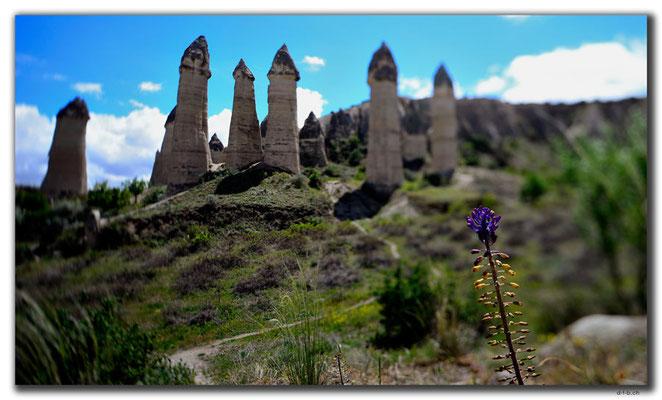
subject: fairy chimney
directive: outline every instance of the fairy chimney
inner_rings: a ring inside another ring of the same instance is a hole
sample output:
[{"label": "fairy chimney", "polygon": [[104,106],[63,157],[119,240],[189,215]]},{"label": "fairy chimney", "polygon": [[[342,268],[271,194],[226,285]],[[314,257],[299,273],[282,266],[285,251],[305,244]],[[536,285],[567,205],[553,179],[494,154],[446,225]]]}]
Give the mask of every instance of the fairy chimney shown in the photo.
[{"label": "fairy chimney", "polygon": [[263,159],[262,142],[259,123],[256,111],[254,85],[255,78],[243,60],[241,59],[232,74],[235,80],[233,106],[229,132],[228,145],[223,154],[222,159],[227,165],[238,169],[242,169]]},{"label": "fairy chimney", "polygon": [[223,143],[221,142],[216,133],[214,133],[209,143],[209,147],[211,155],[212,163],[216,164],[221,163],[221,156],[224,149]]},{"label": "fairy chimney", "polygon": [[431,159],[427,172],[434,184],[449,184],[458,162],[458,145],[457,128],[456,107],[452,81],[443,64],[438,70],[434,79],[434,94],[430,101],[431,109],[431,127],[430,131]]},{"label": "fairy chimney", "polygon": [[54,134],[49,156],[48,169],[40,189],[49,196],[72,195],[87,194],[86,153],[86,125],[90,118],[87,106],[83,99],[77,97],[58,112]]},{"label": "fairy chimney", "polygon": [[285,43],[275,55],[271,68],[267,75],[270,82],[268,89],[268,123],[266,129],[266,135],[263,140],[264,148],[264,163],[273,167],[279,168],[296,174],[300,172],[299,159],[299,146],[297,120],[297,103],[296,92],[297,82],[301,77],[289,53]]},{"label": "fairy chimney", "polygon": [[211,157],[209,148],[208,127],[207,88],[208,80],[211,76],[207,43],[204,36],[200,36],[186,49],[181,59],[181,63],[179,68],[180,76],[177,98],[177,115],[174,124],[171,159],[168,168],[168,195],[174,194],[192,187],[197,183],[199,176],[207,171],[211,164]]},{"label": "fairy chimney", "polygon": [[304,125],[299,132],[299,142],[300,162],[302,167],[323,167],[327,166],[327,159],[325,151],[325,138],[323,134],[321,124],[313,112],[311,112],[305,121]]},{"label": "fairy chimney", "polygon": [[368,75],[368,83],[371,89],[367,154],[366,163],[366,188],[380,198],[386,198],[403,183],[404,177],[402,155],[402,140],[398,110],[397,79],[397,68],[391,53],[387,45],[383,42],[381,47],[375,52],[369,66]]},{"label": "fairy chimney", "polygon": [[154,164],[150,181],[150,184],[154,186],[166,185],[168,182],[168,166],[171,157],[174,125],[176,113],[176,105],[168,116],[164,125],[165,129],[165,133],[160,150],[157,150]]}]

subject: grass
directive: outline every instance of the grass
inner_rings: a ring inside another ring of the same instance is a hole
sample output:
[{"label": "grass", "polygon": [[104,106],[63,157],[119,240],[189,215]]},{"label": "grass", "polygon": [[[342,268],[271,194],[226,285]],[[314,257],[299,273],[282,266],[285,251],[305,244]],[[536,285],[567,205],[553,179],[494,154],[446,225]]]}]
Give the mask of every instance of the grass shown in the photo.
[{"label": "grass", "polygon": [[[139,209],[121,222],[134,224],[139,241],[117,248],[90,251],[71,258],[46,257],[21,263],[16,270],[16,287],[27,290],[33,297],[63,307],[80,298],[93,305],[108,293],[118,297],[120,317],[154,336],[154,352],[164,354],[274,325],[282,299],[297,296],[296,284],[287,278],[298,271],[296,261],[313,273],[317,313],[323,317],[316,321],[322,363],[313,375],[326,376],[326,384],[339,384],[339,377],[334,372],[332,358],[341,343],[347,381],[354,384],[458,383],[487,384],[492,374],[486,353],[467,339],[481,330],[470,319],[473,294],[464,292],[462,287],[434,289],[447,294],[446,310],[435,310],[447,317],[436,330],[448,335],[434,334],[408,349],[376,349],[369,341],[380,329],[380,305],[376,302],[345,312],[346,308],[374,296],[387,274],[396,266],[387,245],[369,235],[381,236],[397,244],[401,256],[413,263],[421,262],[439,272],[439,282],[467,281],[463,274],[470,271],[471,257],[465,256],[473,238],[463,219],[468,208],[480,204],[498,203],[504,219],[510,225],[499,240],[517,262],[523,298],[527,298],[533,332],[539,333],[541,343],[546,332],[557,332],[574,319],[567,310],[545,319],[562,304],[572,305],[579,298],[597,307],[578,310],[578,314],[603,311],[602,284],[592,269],[585,267],[591,259],[564,213],[567,206],[561,199],[532,206],[509,201],[501,184],[512,178],[490,172],[491,176],[468,188],[411,187],[405,194],[420,215],[408,218],[397,214],[360,221],[369,233],[368,237],[350,223],[331,219],[328,196],[322,191],[305,186],[291,187],[288,176],[274,175],[248,191],[230,195],[214,195],[217,179],[205,183],[150,210]],[[282,384],[297,380],[295,371],[288,374],[272,363],[283,356],[283,349],[296,349],[296,336],[273,332],[223,344],[216,353],[204,356],[212,363],[211,378],[221,384]],[[179,253],[191,225],[205,228],[205,245]],[[623,370],[625,378],[636,375],[637,366]],[[573,381],[569,373],[560,372],[554,379]],[[550,362],[549,370],[566,368]],[[586,367],[594,364],[598,358],[586,361]]]}]

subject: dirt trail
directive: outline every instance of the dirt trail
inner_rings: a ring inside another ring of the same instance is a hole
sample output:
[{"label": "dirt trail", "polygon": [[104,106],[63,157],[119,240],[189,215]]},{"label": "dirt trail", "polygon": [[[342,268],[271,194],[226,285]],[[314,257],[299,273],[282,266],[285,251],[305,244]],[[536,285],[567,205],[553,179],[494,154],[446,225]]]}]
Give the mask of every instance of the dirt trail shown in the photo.
[{"label": "dirt trail", "polygon": [[[221,339],[212,342],[205,345],[179,351],[171,355],[169,358],[173,363],[184,363],[190,368],[194,368],[195,378],[195,383],[199,385],[212,385],[214,384],[205,372],[209,369],[210,363],[203,358],[217,351],[218,347],[228,342],[242,339],[248,337],[263,334],[274,330],[299,325],[304,321],[298,321],[286,325],[282,325],[266,328]],[[388,246],[392,256],[395,260],[401,259],[396,244],[388,240],[370,233],[360,224],[356,221],[351,222],[362,234],[372,236]],[[372,297],[352,305],[341,312],[347,312],[371,303],[375,301],[377,297]],[[337,197],[332,195],[333,202],[337,201]]]},{"label": "dirt trail", "polygon": [[[304,321],[298,321],[288,324],[265,328],[255,331],[241,334],[226,338],[220,339],[205,345],[192,348],[185,350],[179,351],[168,357],[172,363],[185,363],[189,368],[193,368],[195,373],[195,383],[201,385],[212,385],[214,384],[204,372],[210,367],[210,363],[203,359],[204,356],[214,353],[218,347],[225,343],[241,339],[252,336],[263,334],[275,330],[295,326],[300,324]],[[343,310],[344,313],[371,303],[375,301],[377,297],[372,297],[353,305]]]}]

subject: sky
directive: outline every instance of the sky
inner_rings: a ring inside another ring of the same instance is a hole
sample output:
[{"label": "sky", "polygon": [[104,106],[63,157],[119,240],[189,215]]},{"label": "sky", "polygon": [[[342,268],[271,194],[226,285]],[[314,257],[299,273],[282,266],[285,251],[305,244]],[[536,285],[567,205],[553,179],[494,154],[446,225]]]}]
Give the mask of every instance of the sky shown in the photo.
[{"label": "sky", "polygon": [[316,15],[113,16],[15,15],[15,183],[39,186],[46,172],[56,113],[77,95],[85,99],[91,114],[86,137],[88,186],[106,180],[113,186],[133,177],[149,179],[155,153],[163,139],[165,118],[176,103],[180,59],[187,46],[201,34],[208,41],[212,76],[208,83],[209,135],[216,133],[226,146],[235,84],[231,73],[241,57],[254,74],[257,115],[261,121],[267,115],[267,74],[276,51],[285,43],[301,74],[297,90],[299,127],[311,110],[319,117],[368,100],[367,69],[372,55],[384,40],[390,48],[398,68],[398,91],[401,96],[424,98],[432,94],[432,78],[442,62],[453,79],[456,97],[487,97],[515,103],[530,102],[574,102],[586,100],[608,100],[647,95],[647,17],[642,15],[534,15],[530,16],[468,15]]}]

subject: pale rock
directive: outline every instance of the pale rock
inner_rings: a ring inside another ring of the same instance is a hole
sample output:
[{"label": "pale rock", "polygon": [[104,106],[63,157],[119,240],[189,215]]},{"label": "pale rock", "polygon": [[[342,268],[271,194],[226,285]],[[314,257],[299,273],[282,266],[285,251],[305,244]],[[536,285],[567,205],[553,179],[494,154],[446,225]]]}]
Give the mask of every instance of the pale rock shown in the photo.
[{"label": "pale rock", "polygon": [[48,196],[75,195],[87,194],[86,149],[86,125],[90,118],[87,106],[83,99],[77,97],[58,112],[54,134],[49,156],[48,170],[40,188]]},{"label": "pale rock", "polygon": [[399,117],[399,103],[397,93],[397,68],[390,51],[384,42],[381,47],[375,52],[369,66],[368,77],[368,83],[371,89],[367,154],[366,161],[366,183],[365,188],[380,198],[386,198],[403,183],[404,179],[402,149],[402,135]]},{"label": "pale rock", "polygon": [[199,176],[206,172],[211,164],[211,156],[208,144],[208,80],[211,76],[207,43],[204,36],[200,36],[187,48],[182,57],[179,69],[180,77],[177,98],[177,115],[175,119],[173,134],[172,155],[168,168],[168,195],[178,193],[195,185],[198,181]]},{"label": "pale rock", "polygon": [[266,127],[266,133],[263,141],[264,153],[264,164],[296,174],[300,173],[299,156],[299,143],[297,121],[297,100],[296,93],[297,81],[301,78],[285,44],[278,51],[273,61],[272,66],[267,76],[270,82],[268,89],[268,123]]},{"label": "pale rock", "polygon": [[430,100],[431,116],[430,140],[431,158],[427,173],[434,183],[449,184],[458,162],[458,131],[455,100],[452,82],[443,64],[436,73],[434,81],[434,94]]},{"label": "pale rock", "polygon": [[328,163],[325,150],[325,138],[319,121],[313,112],[311,111],[299,133],[299,140],[300,162],[302,167],[325,167]]},{"label": "pale rock", "polygon": [[241,58],[232,75],[235,80],[233,106],[227,147],[222,154],[221,160],[231,167],[238,169],[242,169],[263,159],[262,142],[255,104],[254,77],[246,64]]},{"label": "pale rock", "polygon": [[171,157],[173,137],[174,123],[176,115],[176,105],[168,116],[164,125],[165,132],[161,147],[156,153],[155,160],[150,180],[150,184],[154,186],[166,185],[168,183],[169,161]]}]

